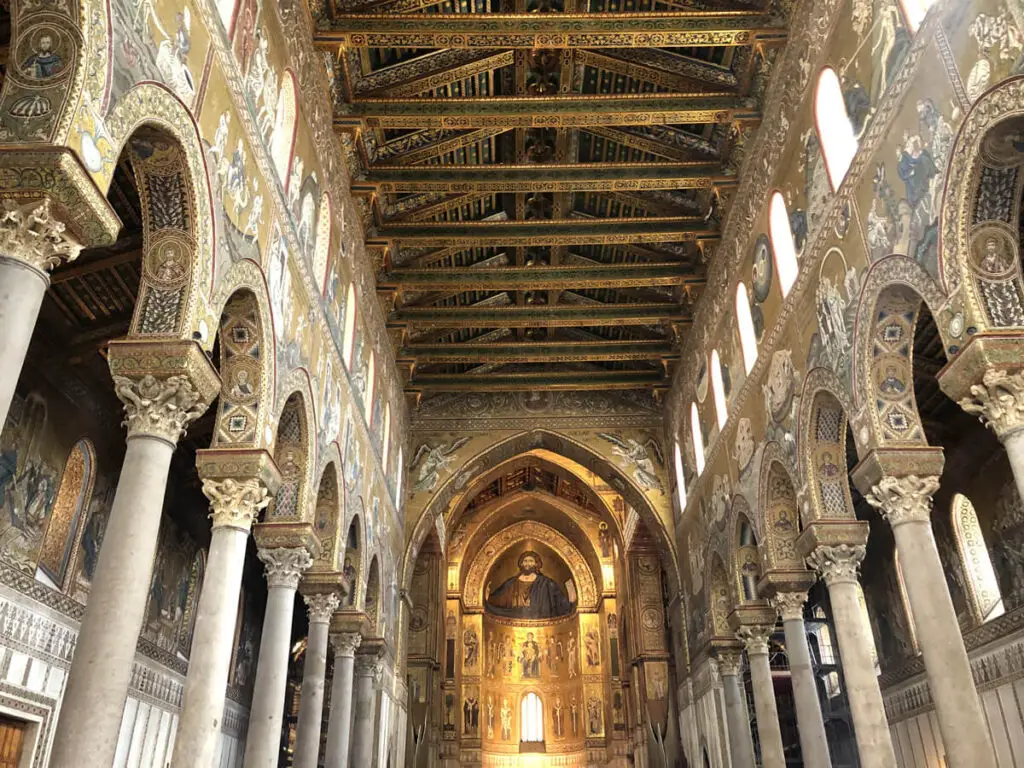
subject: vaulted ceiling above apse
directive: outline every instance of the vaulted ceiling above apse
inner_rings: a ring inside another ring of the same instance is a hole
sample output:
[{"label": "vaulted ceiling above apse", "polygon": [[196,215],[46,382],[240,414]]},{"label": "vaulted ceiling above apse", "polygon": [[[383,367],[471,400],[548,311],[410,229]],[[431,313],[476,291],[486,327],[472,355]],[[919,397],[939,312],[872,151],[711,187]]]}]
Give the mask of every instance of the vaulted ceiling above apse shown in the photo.
[{"label": "vaulted ceiling above apse", "polygon": [[353,189],[363,202],[369,248],[378,261],[377,286],[409,393],[554,389],[667,390],[680,336],[687,328],[735,188],[744,151],[758,125],[767,75],[785,35],[784,15],[776,3],[671,0],[334,0],[314,11],[317,44],[334,64],[335,123],[353,170]]}]

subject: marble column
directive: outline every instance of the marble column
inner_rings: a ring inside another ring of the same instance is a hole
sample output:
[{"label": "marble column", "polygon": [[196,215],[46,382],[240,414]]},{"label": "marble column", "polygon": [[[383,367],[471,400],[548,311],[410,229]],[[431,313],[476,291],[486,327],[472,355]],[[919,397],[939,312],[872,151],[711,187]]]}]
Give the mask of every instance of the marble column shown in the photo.
[{"label": "marble column", "polygon": [[268,595],[248,729],[244,761],[245,768],[277,768],[279,758],[295,595],[301,574],[312,565],[312,558],[305,548],[260,549],[258,555],[265,566],[268,589]]},{"label": "marble column", "polygon": [[823,768],[830,768],[831,761],[821,704],[813,671],[803,613],[806,595],[798,593],[777,593],[770,601],[783,621],[788,659],[794,696],[802,756],[805,765]]},{"label": "marble column", "polygon": [[822,576],[828,588],[835,629],[840,652],[846,691],[850,706],[861,764],[875,768],[896,768],[896,761],[872,654],[874,641],[861,604],[862,595],[858,579],[858,570],[865,553],[865,546],[840,544],[833,546],[821,546],[814,550],[806,560]]},{"label": "marble column", "polygon": [[959,404],[965,411],[979,416],[982,422],[991,428],[1004,446],[1020,498],[1024,499],[1024,372],[1010,373],[1004,370],[989,369],[984,372],[981,384],[975,384],[970,387],[971,396],[959,399]]},{"label": "marble column", "polygon": [[297,724],[293,765],[297,768],[316,768],[319,756],[328,645],[329,622],[340,601],[336,593],[304,595],[309,621],[309,631],[301,687],[299,719]]},{"label": "marble column", "polygon": [[747,705],[740,674],[742,663],[742,654],[738,651],[720,651],[717,655],[719,669],[722,679],[726,710],[726,716],[732,768],[756,768]]},{"label": "marble column", "polygon": [[212,534],[206,569],[198,605],[182,708],[174,745],[172,768],[189,768],[212,765],[216,754],[233,646],[246,547],[252,523],[270,500],[267,488],[257,479],[206,480],[203,484],[203,492],[211,502]]},{"label": "marble column", "polygon": [[49,281],[49,273],[63,262],[74,261],[82,247],[66,232],[64,224],[53,217],[48,199],[24,207],[11,199],[5,199],[0,214],[0,426],[6,420]]},{"label": "marble column", "polygon": [[114,375],[116,393],[125,405],[128,434],[126,451],[99,558],[59,714],[49,765],[53,768],[80,768],[85,754],[92,765],[105,766],[112,764],[133,668],[137,642],[143,624],[158,539],[162,508],[172,453],[187,424],[200,415],[209,404],[185,374],[160,379],[148,374],[137,378]]},{"label": "marble column", "polygon": [[325,766],[329,768],[348,768],[352,719],[352,711],[355,653],[361,644],[362,636],[354,631],[330,636],[335,652],[334,675],[332,687]]},{"label": "marble column", "polygon": [[382,671],[382,662],[377,652],[356,655],[354,671],[354,699],[355,713],[350,764],[354,768],[370,768],[373,758],[375,714],[374,685],[379,681]]},{"label": "marble column", "polygon": [[882,477],[865,498],[878,509],[892,527],[904,581],[946,754],[946,760],[950,768],[993,768],[997,765],[986,721],[974,683],[973,675],[931,526],[932,494],[939,488],[939,479],[933,476],[919,477],[911,475],[898,478],[889,476]]},{"label": "marble column", "polygon": [[764,768],[785,768],[786,763],[769,657],[769,639],[774,629],[774,626],[743,626],[738,633],[738,637],[743,641],[750,666],[756,720],[761,752],[761,763]]}]

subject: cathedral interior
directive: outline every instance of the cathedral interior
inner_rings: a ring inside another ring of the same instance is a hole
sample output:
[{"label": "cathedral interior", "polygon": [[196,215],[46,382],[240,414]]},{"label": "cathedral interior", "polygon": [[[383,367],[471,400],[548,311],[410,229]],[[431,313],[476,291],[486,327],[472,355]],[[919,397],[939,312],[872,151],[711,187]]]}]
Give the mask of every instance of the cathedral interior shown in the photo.
[{"label": "cathedral interior", "polygon": [[1018,768],[1024,759],[1024,3],[1015,0],[0,0],[0,768]]}]

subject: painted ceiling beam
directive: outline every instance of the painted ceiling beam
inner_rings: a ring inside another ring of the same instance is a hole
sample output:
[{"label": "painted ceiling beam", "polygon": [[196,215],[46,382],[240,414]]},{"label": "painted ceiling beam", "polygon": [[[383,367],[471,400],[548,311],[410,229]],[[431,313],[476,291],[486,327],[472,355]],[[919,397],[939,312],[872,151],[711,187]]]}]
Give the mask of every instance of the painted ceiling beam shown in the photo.
[{"label": "painted ceiling beam", "polygon": [[659,68],[644,61],[638,61],[628,54],[643,53],[642,49],[606,49],[602,51],[582,49],[574,53],[577,62],[581,65],[677,91],[686,92],[694,90],[695,86],[699,87],[716,86],[719,90],[723,87],[734,88],[738,80],[728,69],[712,65],[702,66],[704,62],[681,57],[675,57],[690,66],[677,66],[670,70]]},{"label": "painted ceiling beam", "polygon": [[666,320],[683,320],[686,316],[681,307],[671,303],[627,303],[629,304],[557,305],[515,305],[494,307],[472,306],[444,308],[438,307],[406,307],[395,312],[386,322],[393,327],[413,325],[419,328],[468,328],[581,327],[597,325],[653,325]]},{"label": "painted ceiling beam", "polygon": [[598,361],[641,361],[671,357],[675,354],[674,345],[663,340],[631,340],[627,341],[571,341],[535,342],[432,344],[409,345],[402,348],[396,355],[399,362],[464,364],[469,363],[525,363],[548,362],[554,363]]},{"label": "painted ceiling beam", "polygon": [[[429,159],[462,149],[506,132],[509,128],[482,128],[451,136],[447,130],[427,129],[423,131],[417,131],[415,135],[404,136],[387,143],[377,151],[376,157],[411,165],[424,162]],[[440,134],[442,138],[436,138],[431,134]]]},{"label": "painted ceiling beam", "polygon": [[385,92],[392,97],[411,96],[448,85],[513,63],[514,54],[511,50],[498,52],[455,49],[451,50],[441,50],[360,76],[355,84],[356,94],[362,94],[378,91]]},{"label": "painted ceiling beam", "polygon": [[335,14],[330,21],[331,29],[316,31],[314,39],[318,45],[334,44],[344,48],[447,48],[490,49],[528,48],[596,48],[746,46],[758,40],[786,37],[781,21],[768,13],[744,10],[700,10],[667,12],[512,14],[426,14],[358,13]]},{"label": "painted ceiling beam", "polygon": [[354,182],[353,187],[371,185],[380,192],[527,192],[540,191],[573,192],[630,190],[699,189],[736,183],[736,177],[723,173],[721,164],[692,162],[688,163],[615,163],[559,164],[424,166],[413,167],[393,165],[372,166],[365,179]]},{"label": "painted ceiling beam", "polygon": [[648,388],[667,388],[671,383],[664,374],[658,371],[620,371],[612,372],[577,370],[528,373],[464,374],[460,375],[440,374],[414,374],[406,386],[406,391],[514,391],[553,390],[592,391],[625,390]]},{"label": "painted ceiling beam", "polygon": [[516,291],[613,288],[631,288],[645,286],[671,286],[692,283],[699,285],[704,284],[704,277],[687,272],[677,263],[632,263],[587,267],[549,266],[488,268],[457,270],[433,269],[395,269],[380,278],[379,287],[383,289],[391,288],[403,291]]},{"label": "painted ceiling beam", "polygon": [[404,245],[427,245],[438,248],[461,246],[476,247],[491,245],[509,247],[518,246],[663,243],[670,242],[694,242],[720,239],[719,231],[707,225],[702,217],[646,217],[640,218],[548,220],[477,222],[437,222],[393,223],[379,229],[375,239],[397,241]]},{"label": "painted ceiling beam", "polygon": [[479,128],[546,127],[563,128],[596,126],[730,123],[736,120],[756,119],[760,116],[753,99],[720,93],[667,94],[528,96],[465,98],[362,98],[341,107],[335,118],[336,128],[349,128],[363,124],[371,128],[445,128],[462,129]]}]

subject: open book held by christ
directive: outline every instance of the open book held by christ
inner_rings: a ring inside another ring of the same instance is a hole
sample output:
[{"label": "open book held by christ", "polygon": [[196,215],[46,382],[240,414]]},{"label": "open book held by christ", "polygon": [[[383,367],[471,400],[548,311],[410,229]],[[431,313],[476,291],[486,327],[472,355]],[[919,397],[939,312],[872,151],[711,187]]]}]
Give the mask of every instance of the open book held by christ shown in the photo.
[{"label": "open book held by christ", "polygon": [[527,551],[522,554],[518,561],[519,573],[505,581],[492,592],[485,601],[487,610],[495,615],[508,618],[531,619],[543,619],[554,618],[570,614],[575,606],[563,587],[554,580],[541,573],[542,561],[537,552]]}]

